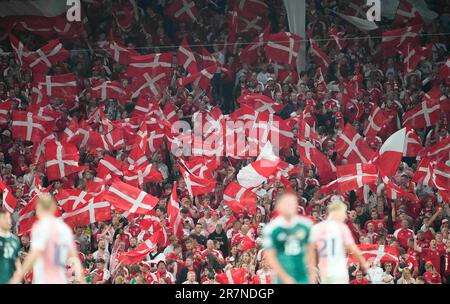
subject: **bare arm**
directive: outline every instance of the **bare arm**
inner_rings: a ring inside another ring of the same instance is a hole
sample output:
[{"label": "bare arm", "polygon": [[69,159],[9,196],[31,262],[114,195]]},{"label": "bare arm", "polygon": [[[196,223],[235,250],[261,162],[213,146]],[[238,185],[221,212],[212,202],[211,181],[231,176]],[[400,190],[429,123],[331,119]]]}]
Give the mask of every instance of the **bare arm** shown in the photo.
[{"label": "bare arm", "polygon": [[10,281],[11,284],[18,284],[22,282],[25,275],[32,270],[32,268],[35,262],[39,257],[43,255],[43,251],[34,249],[31,249],[31,250],[27,255],[22,265],[22,267],[17,268],[15,273]]},{"label": "bare arm", "polygon": [[277,259],[275,250],[271,249],[265,251],[268,265],[280,278],[281,280],[284,284],[293,284],[295,283],[293,278],[288,274],[286,272],[281,265]]},{"label": "bare arm", "polygon": [[309,244],[307,251],[308,270],[308,274],[309,278],[311,284],[316,284],[317,282],[316,269],[317,262],[316,249],[316,244],[312,243]]},{"label": "bare arm", "polygon": [[76,250],[71,250],[69,254],[69,259],[71,259],[72,263],[72,268],[75,274],[75,278],[76,282],[83,284],[87,283],[86,282],[85,279],[83,275],[83,268],[81,262],[79,258],[78,253]]}]

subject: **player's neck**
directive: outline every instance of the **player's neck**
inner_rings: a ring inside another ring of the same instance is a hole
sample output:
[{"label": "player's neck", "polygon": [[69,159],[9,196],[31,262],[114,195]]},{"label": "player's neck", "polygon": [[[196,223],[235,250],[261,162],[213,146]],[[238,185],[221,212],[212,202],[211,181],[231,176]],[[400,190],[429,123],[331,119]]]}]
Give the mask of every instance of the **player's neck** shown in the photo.
[{"label": "player's neck", "polygon": [[1,237],[5,237],[9,236],[10,232],[11,231],[7,230],[0,229],[0,235]]}]

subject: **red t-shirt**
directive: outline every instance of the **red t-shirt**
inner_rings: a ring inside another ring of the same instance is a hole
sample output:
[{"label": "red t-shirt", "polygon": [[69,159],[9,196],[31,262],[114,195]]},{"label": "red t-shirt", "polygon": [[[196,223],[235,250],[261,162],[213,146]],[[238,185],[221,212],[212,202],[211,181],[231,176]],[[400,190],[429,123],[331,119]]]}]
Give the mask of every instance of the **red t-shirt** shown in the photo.
[{"label": "red t-shirt", "polygon": [[356,279],[351,281],[350,280],[350,284],[369,284],[367,280],[366,279],[362,279],[361,283],[360,281],[359,283]]},{"label": "red t-shirt", "polygon": [[429,272],[425,272],[423,276],[424,278],[426,283],[430,282],[434,284],[442,284],[441,277],[438,272],[433,273]]},{"label": "red t-shirt", "polygon": [[426,261],[431,261],[436,270],[437,273],[440,273],[440,257],[444,255],[444,252],[437,249],[425,248],[423,248],[422,251],[422,259]]}]

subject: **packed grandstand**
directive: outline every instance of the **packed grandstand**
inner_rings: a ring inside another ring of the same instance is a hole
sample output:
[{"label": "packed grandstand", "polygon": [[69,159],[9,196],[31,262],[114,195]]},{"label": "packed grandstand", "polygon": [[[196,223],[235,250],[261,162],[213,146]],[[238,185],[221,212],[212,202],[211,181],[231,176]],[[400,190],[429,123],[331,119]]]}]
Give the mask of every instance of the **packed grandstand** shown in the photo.
[{"label": "packed grandstand", "polygon": [[[195,284],[240,283],[261,284],[275,282],[265,259],[262,241],[263,227],[275,217],[274,200],[285,191],[297,193],[300,214],[318,223],[325,219],[326,206],[334,194],[342,195],[348,207],[347,225],[370,267],[366,272],[350,254],[347,261],[351,284],[450,284],[449,195],[450,182],[449,21],[450,5],[440,1],[399,1],[390,17],[371,24],[365,18],[365,1],[306,1],[306,32],[303,38],[289,30],[287,12],[282,0],[176,0],[172,1],[82,0],[81,22],[68,22],[65,15],[50,17],[7,16],[0,18],[0,49],[1,207],[13,216],[12,232],[20,238],[19,259],[24,260],[30,247],[30,232],[36,220],[35,207],[38,195],[50,192],[58,202],[57,213],[73,230],[86,281],[91,284]],[[74,281],[71,265],[66,265],[67,277]],[[25,283],[33,282],[33,272],[25,275]]]}]

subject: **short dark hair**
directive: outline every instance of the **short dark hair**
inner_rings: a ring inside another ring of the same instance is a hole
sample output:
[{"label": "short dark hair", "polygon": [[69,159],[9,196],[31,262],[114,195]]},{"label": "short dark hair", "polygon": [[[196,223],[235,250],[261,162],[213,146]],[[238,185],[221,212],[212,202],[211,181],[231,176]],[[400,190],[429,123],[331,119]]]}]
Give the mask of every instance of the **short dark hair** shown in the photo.
[{"label": "short dark hair", "polygon": [[102,258],[100,258],[96,260],[96,263],[100,263],[105,264],[105,260]]},{"label": "short dark hair", "polygon": [[181,214],[182,213],[186,214],[190,212],[189,211],[187,208],[183,207],[181,210]]}]

